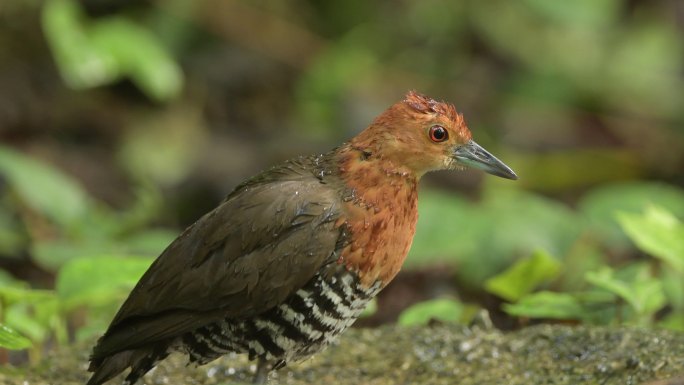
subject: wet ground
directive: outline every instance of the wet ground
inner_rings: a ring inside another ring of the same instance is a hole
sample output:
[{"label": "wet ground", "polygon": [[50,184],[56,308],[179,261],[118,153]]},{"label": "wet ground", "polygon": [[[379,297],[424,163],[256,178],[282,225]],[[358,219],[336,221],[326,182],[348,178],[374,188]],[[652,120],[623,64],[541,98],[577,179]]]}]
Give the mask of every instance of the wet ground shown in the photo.
[{"label": "wet ground", "polygon": [[[353,329],[344,334],[338,343],[312,359],[281,370],[271,376],[268,384],[355,384],[383,385],[396,384],[512,384],[603,384],[607,385],[656,384],[655,380],[684,376],[684,333],[626,328],[607,328],[540,325],[507,334],[484,326],[467,327],[445,324],[438,324],[427,327],[411,327],[386,326],[375,329]],[[201,368],[186,367],[184,357],[172,356],[144,378],[147,385],[175,384],[202,385],[238,384],[251,381],[253,366],[242,356],[227,356]],[[87,378],[86,370],[87,347],[62,350],[52,355],[40,367],[29,370],[0,368],[0,385],[83,384]],[[682,379],[667,383],[684,384]]]}]

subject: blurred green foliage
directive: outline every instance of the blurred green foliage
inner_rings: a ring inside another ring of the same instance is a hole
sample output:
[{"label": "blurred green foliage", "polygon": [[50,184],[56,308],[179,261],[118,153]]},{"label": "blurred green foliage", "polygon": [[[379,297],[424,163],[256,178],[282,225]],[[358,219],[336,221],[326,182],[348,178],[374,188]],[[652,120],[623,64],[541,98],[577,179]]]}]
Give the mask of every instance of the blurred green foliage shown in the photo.
[{"label": "blurred green foliage", "polygon": [[531,293],[534,289],[558,276],[561,270],[561,263],[545,252],[538,250],[528,257],[522,258],[517,261],[505,271],[485,281],[485,289],[490,292],[506,300],[514,302]]},{"label": "blurred green foliage", "polygon": [[[147,229],[148,220],[157,215],[159,205],[157,192],[141,190],[138,201],[128,210],[117,212],[91,197],[72,178],[50,166],[0,145],[0,174],[6,179],[9,188],[0,198],[0,213],[7,219],[0,229],[1,239],[13,240],[0,246],[4,252],[27,249],[34,264],[56,273],[55,290],[36,289],[7,275],[0,279],[0,323],[3,327],[0,338],[0,345],[8,348],[25,347],[26,337],[36,345],[31,354],[36,360],[41,354],[42,344],[52,340],[62,345],[69,340],[69,322],[83,308],[89,309],[87,326],[97,334],[102,331],[118,306],[152,261],[175,236],[173,232]],[[82,322],[71,325],[78,329],[74,335],[85,336]]]},{"label": "blurred green foliage", "polygon": [[177,96],[182,86],[181,70],[156,37],[145,28],[125,17],[109,17],[95,21],[87,20],[76,0],[47,0],[43,9],[43,26],[56,62],[67,85],[76,89],[85,89],[113,83],[123,77],[128,77],[152,99],[164,101]]},{"label": "blurred green foliage", "polygon": [[[194,220],[242,179],[288,156],[326,150],[363,128],[379,112],[411,88],[453,102],[466,117],[476,139],[512,166],[522,178],[516,184],[488,179],[482,184],[471,175],[430,177],[420,195],[418,228],[406,270],[444,264],[453,269],[457,286],[481,297],[489,293],[507,302],[502,306],[512,317],[569,320],[605,324],[626,323],[684,329],[683,175],[684,163],[684,63],[681,14],[677,2],[612,0],[551,1],[531,0],[377,2],[174,1],[148,3],[48,0],[0,3],[0,260],[9,270],[20,264],[50,275],[50,280],[20,280],[0,269],[0,346],[18,350],[29,346],[32,359],[37,361],[46,346],[101,334],[119,304],[154,257],[158,255],[179,231],[164,229]],[[437,299],[415,305],[400,316],[401,324],[421,323],[433,318],[466,323],[475,306],[435,290],[429,294]],[[187,219],[172,221],[162,211],[187,212]],[[199,186],[197,195],[184,196],[188,185]],[[433,186],[458,186],[462,193]]]},{"label": "blurred green foliage", "polygon": [[397,322],[402,325],[408,325],[425,324],[432,320],[437,320],[445,322],[464,322],[466,312],[465,305],[456,300],[445,298],[439,298],[418,303],[409,308],[402,313]]},{"label": "blurred green foliage", "polygon": [[[541,318],[572,319],[604,324],[623,322],[645,326],[658,325],[684,331],[684,272],[682,265],[684,261],[684,224],[666,210],[656,206],[649,206],[643,214],[621,213],[617,215],[624,230],[640,249],[651,256],[655,260],[630,262],[615,269],[605,265],[584,273],[585,285],[562,292],[541,291],[516,297],[505,295],[508,293],[488,284],[487,289],[514,303],[503,306],[509,313],[518,316]],[[520,269],[515,265],[507,271],[491,279],[489,283],[514,278],[509,286],[527,285],[527,277],[514,274]],[[546,267],[543,259],[527,259],[539,265],[527,269],[540,271]],[[666,317],[655,317],[659,312],[666,312]],[[560,282],[559,289],[565,288]]]}]

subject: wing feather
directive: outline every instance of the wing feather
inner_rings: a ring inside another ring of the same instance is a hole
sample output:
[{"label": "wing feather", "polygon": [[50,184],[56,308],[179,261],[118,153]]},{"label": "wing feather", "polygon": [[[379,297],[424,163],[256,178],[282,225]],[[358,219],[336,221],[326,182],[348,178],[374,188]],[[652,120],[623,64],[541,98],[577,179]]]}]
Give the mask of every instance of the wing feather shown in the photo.
[{"label": "wing feather", "polygon": [[[116,315],[109,328],[93,351],[93,362],[111,354],[180,335],[208,323],[224,318],[247,318],[268,310],[305,285],[323,265],[334,261],[340,232],[335,223],[341,212],[335,191],[309,173],[279,173],[277,180],[258,180],[258,183],[242,185],[219,206],[192,225],[163,252],[144,275]],[[294,176],[289,179],[283,175]]]}]

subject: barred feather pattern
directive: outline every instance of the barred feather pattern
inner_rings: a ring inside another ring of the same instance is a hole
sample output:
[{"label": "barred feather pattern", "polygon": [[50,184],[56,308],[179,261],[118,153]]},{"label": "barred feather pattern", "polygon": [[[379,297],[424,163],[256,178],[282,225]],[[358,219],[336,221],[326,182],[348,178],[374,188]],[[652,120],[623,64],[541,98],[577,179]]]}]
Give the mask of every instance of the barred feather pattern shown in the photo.
[{"label": "barred feather pattern", "polygon": [[251,359],[259,358],[264,359],[272,365],[272,369],[278,369],[290,362],[301,360],[310,356],[323,349],[358,318],[368,303],[382,289],[380,280],[368,288],[362,286],[356,274],[346,271],[326,278],[318,274],[305,286],[290,296],[285,302],[254,318],[238,321],[230,319],[207,325],[186,334],[181,338],[180,349],[188,354],[191,362],[203,365],[229,352],[248,353]]}]

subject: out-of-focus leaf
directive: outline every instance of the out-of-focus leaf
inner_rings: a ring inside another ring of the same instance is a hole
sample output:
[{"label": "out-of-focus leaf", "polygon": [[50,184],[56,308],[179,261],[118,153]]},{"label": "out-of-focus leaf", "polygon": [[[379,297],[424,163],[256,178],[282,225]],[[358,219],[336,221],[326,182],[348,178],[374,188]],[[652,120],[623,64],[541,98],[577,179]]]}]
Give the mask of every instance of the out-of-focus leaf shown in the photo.
[{"label": "out-of-focus leaf", "polygon": [[156,219],[163,207],[163,198],[158,186],[147,179],[143,179],[140,184],[135,189],[135,201],[132,205],[122,212],[120,211],[115,214],[108,216],[107,220],[115,222],[117,235],[134,233],[128,237],[134,236],[142,228],[148,225],[151,220]]},{"label": "out-of-focus leaf", "polygon": [[41,290],[18,286],[6,286],[0,288],[0,294],[4,307],[3,312],[4,322],[9,326],[35,342],[44,342],[53,331],[58,343],[66,342],[66,331],[60,326],[60,304],[55,292],[50,290]]},{"label": "out-of-focus leaf", "polygon": [[74,226],[88,211],[91,204],[89,197],[81,187],[75,181],[65,174],[47,165],[6,147],[0,146],[0,173],[4,174],[11,186],[25,203],[37,211],[45,215],[56,223],[65,227]]},{"label": "out-of-focus leaf", "polygon": [[660,207],[651,205],[647,207],[646,212],[642,215],[627,213],[618,213],[618,219],[623,229],[633,242],[634,241],[641,250],[663,261],[679,272],[684,273],[684,225],[674,216],[666,210]]},{"label": "out-of-focus leaf", "polygon": [[478,203],[467,204],[462,198],[430,191],[422,191],[419,200],[420,215],[411,254],[407,262],[409,266],[437,260],[452,262],[458,266],[457,273],[462,282],[479,287],[485,279],[504,269],[520,255],[530,254],[538,249],[548,250],[550,254],[562,256],[566,254],[582,230],[582,221],[572,211],[560,204],[529,193],[493,188],[487,190],[484,199]]},{"label": "out-of-focus leaf", "polygon": [[632,307],[641,321],[647,321],[650,316],[665,305],[666,300],[662,285],[662,282],[650,275],[648,265],[644,264],[635,264],[633,267],[633,278],[628,280],[623,279],[613,272],[612,268],[606,267],[594,272],[588,272],[586,275],[586,280],[595,286],[615,294],[621,298]]},{"label": "out-of-focus leaf", "polygon": [[0,254],[7,258],[21,258],[20,252],[25,246],[28,241],[28,237],[25,231],[13,217],[9,210],[5,210],[0,200]]},{"label": "out-of-focus leaf", "polygon": [[179,93],[182,83],[182,75],[178,66],[155,36],[146,29],[123,17],[109,17],[86,23],[86,17],[75,0],[48,0],[43,11],[43,27],[62,77],[69,86],[76,89],[85,89],[108,84],[127,76],[151,98],[162,101],[170,99]]},{"label": "out-of-focus leaf", "polygon": [[182,74],[178,66],[156,37],[146,29],[122,17],[110,17],[94,23],[89,31],[90,42],[98,51],[106,52],[114,57],[120,69],[121,73],[131,78],[136,85],[152,99],[163,101],[168,100],[175,96],[180,92],[182,84]]},{"label": "out-of-focus leaf", "polygon": [[399,317],[398,323],[401,325],[413,325],[426,324],[432,319],[450,322],[458,322],[462,317],[464,308],[463,304],[454,299],[442,298],[421,302],[414,305],[403,311]]},{"label": "out-of-focus leaf", "polygon": [[148,230],[139,232],[125,239],[126,249],[132,254],[150,256],[158,256],[178,235],[178,231],[162,230]]},{"label": "out-of-focus leaf", "polygon": [[[110,306],[108,309],[89,308],[89,313],[88,322],[84,325],[76,330],[75,335],[75,339],[80,342],[87,341],[92,341],[103,334],[106,330],[114,315],[111,309],[117,309]],[[102,314],[107,314],[107,317],[102,317]]]},{"label": "out-of-focus leaf", "polygon": [[663,285],[663,289],[670,305],[677,311],[684,313],[684,274],[667,268],[661,270],[660,278]]},{"label": "out-of-focus leaf", "polygon": [[0,347],[6,348],[12,350],[17,350],[29,348],[33,345],[31,341],[17,332],[13,329],[5,325],[0,324]]},{"label": "out-of-focus leaf", "polygon": [[562,274],[555,287],[560,291],[567,292],[573,292],[584,289],[586,286],[585,274],[589,271],[594,271],[605,265],[608,259],[598,243],[584,234],[573,246],[570,251],[563,260],[563,265]]},{"label": "out-of-focus leaf", "polygon": [[462,233],[468,233],[473,226],[464,226],[472,216],[471,209],[465,199],[457,194],[447,194],[423,189],[419,197],[418,209],[420,213],[410,255],[407,261],[409,265],[429,263],[437,260],[442,260],[470,252],[475,245],[473,241],[468,242],[468,236]]},{"label": "out-of-focus leaf", "polygon": [[149,267],[153,260],[152,258],[120,257],[81,258],[72,260],[63,266],[57,277],[56,290],[66,310],[83,305],[100,305],[110,303],[121,299],[131,290],[143,274]]},{"label": "out-of-focus leaf", "polygon": [[153,180],[161,184],[175,184],[190,172],[207,139],[207,132],[200,116],[201,112],[196,106],[187,105],[182,107],[169,108],[163,113],[142,117],[127,131],[119,154],[119,159],[128,170],[134,175]]},{"label": "out-of-focus leaf", "polygon": [[605,100],[615,108],[625,109],[642,114],[670,115],[678,112],[682,102],[682,95],[676,91],[682,87],[682,80],[678,73],[682,67],[682,57],[684,50],[679,42],[680,32],[675,25],[655,19],[642,21],[620,34],[618,39],[613,40],[610,55],[605,62],[602,92],[606,94]]},{"label": "out-of-focus leaf", "polygon": [[518,302],[514,304],[504,304],[503,309],[509,314],[517,316],[535,318],[544,318],[570,320],[580,320],[584,318],[585,309],[573,294],[545,291],[541,291],[524,297]]},{"label": "out-of-focus leaf", "polygon": [[657,324],[657,326],[677,331],[684,332],[684,312],[677,312],[679,313],[674,313],[667,316]]},{"label": "out-of-focus leaf", "polygon": [[55,293],[50,290],[45,290],[33,289],[17,286],[2,286],[0,289],[0,296],[4,304],[8,306],[18,303],[29,304],[31,305],[42,304],[46,302],[53,301],[55,297]]},{"label": "out-of-focus leaf", "polygon": [[116,239],[106,234],[98,234],[94,231],[87,237],[77,240],[60,239],[36,242],[31,247],[31,253],[35,262],[44,269],[57,272],[63,265],[74,259],[85,258],[96,258],[114,255],[134,255],[148,257],[157,257],[178,235],[176,231],[157,230],[140,231],[122,239]]},{"label": "out-of-focus leaf", "polygon": [[500,297],[509,301],[514,302],[527,295],[540,285],[553,279],[560,273],[561,263],[544,251],[538,250],[528,257],[521,259],[502,273],[488,279],[485,283],[486,290]]},{"label": "out-of-focus leaf", "polygon": [[[52,300],[42,303],[38,306],[30,306],[24,303],[20,303],[14,306],[9,307],[6,312],[5,319],[7,324],[32,340],[36,342],[42,342],[46,340],[50,334],[50,318],[58,317],[56,310],[57,301],[53,297]],[[40,310],[42,317],[39,317],[35,314],[36,310]],[[45,317],[46,310],[52,312],[51,316]]]},{"label": "out-of-focus leaf", "polygon": [[460,278],[469,283],[480,285],[483,280],[506,267],[521,255],[528,255],[539,249],[545,250],[552,255],[562,256],[566,255],[582,231],[583,221],[563,205],[533,194],[501,188],[488,188],[481,206],[473,208],[470,217],[461,219],[458,227],[452,227],[455,233],[470,237],[463,243],[472,245],[472,253],[459,264],[457,272]]},{"label": "out-of-focus leaf", "polygon": [[0,269],[0,288],[3,287],[23,287],[28,286],[28,284],[15,278],[8,272],[4,270]]},{"label": "out-of-focus leaf", "polygon": [[87,33],[82,25],[83,14],[76,1],[70,0],[50,0],[45,2],[42,17],[42,23],[45,35],[52,51],[59,70],[66,84],[75,89],[89,88],[112,82],[120,76],[121,72],[115,58],[107,52],[99,50],[90,43]]},{"label": "out-of-focus leaf", "polygon": [[31,253],[35,262],[44,269],[51,271],[56,271],[69,261],[73,259],[96,257],[108,255],[114,252],[125,252],[121,246],[107,239],[89,239],[88,238],[78,241],[73,241],[65,239],[60,239],[49,241],[43,241],[34,243],[31,248]]},{"label": "out-of-focus leaf", "polygon": [[[326,134],[331,135],[331,131],[326,132],[325,128],[336,128],[340,122],[348,121],[348,117],[340,116],[347,113],[340,106],[344,99],[350,92],[350,88],[363,84],[369,84],[380,78],[377,73],[384,69],[378,65],[378,51],[368,46],[375,46],[371,41],[377,44],[378,40],[383,38],[382,34],[374,33],[372,24],[365,23],[357,26],[327,49],[319,54],[299,81],[297,92],[298,107],[303,121],[297,126],[309,136]],[[370,115],[364,118],[371,119],[375,111],[357,111],[357,113]],[[337,127],[342,130],[347,128]],[[363,106],[367,107],[368,103]]]},{"label": "out-of-focus leaf", "polygon": [[612,247],[628,247],[629,240],[621,229],[614,214],[621,212],[641,213],[650,205],[655,204],[670,212],[675,216],[680,218],[684,217],[684,191],[674,186],[659,183],[637,182],[626,183],[609,185],[595,189],[585,195],[579,203],[580,210],[588,220],[591,232],[597,239]]},{"label": "out-of-focus leaf", "polygon": [[628,283],[622,281],[614,277],[614,274],[612,269],[606,266],[596,271],[589,272],[585,275],[585,279],[590,283],[596,286],[615,294],[636,308],[639,305],[634,302],[633,294]]}]

